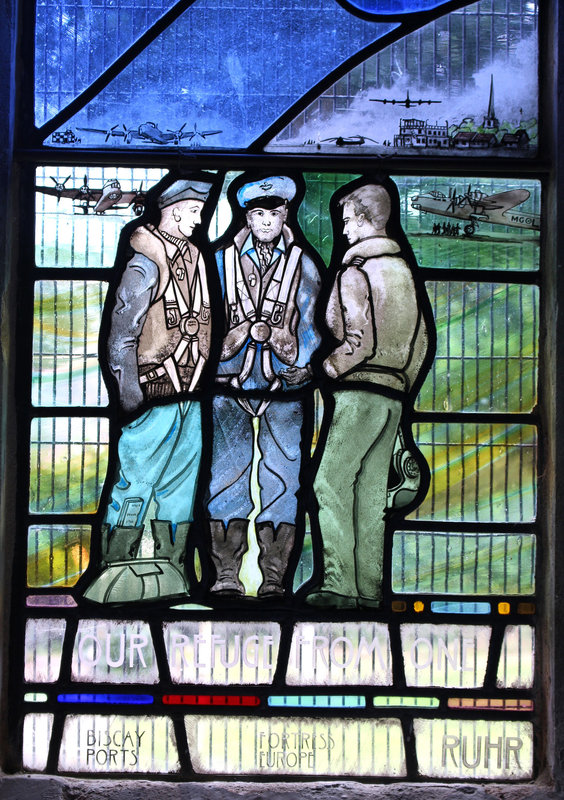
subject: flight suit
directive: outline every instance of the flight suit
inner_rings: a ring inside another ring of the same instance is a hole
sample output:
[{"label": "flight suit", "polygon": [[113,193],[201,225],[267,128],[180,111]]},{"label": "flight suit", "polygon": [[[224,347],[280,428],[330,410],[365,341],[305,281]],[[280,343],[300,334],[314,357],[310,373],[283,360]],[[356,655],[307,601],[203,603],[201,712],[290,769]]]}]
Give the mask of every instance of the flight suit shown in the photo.
[{"label": "flight suit", "polygon": [[174,527],[179,521],[191,521],[201,454],[201,413],[199,401],[192,399],[178,399],[198,387],[202,369],[209,355],[211,328],[209,295],[204,262],[197,248],[186,239],[177,239],[148,226],[135,230],[130,242],[135,253],[128,263],[116,294],[108,343],[108,363],[118,383],[121,401],[125,410],[132,410],[141,403],[165,397],[171,402],[151,408],[123,429],[118,448],[120,466],[118,479],[113,487],[105,521],[111,526],[140,526],[153,496],[156,504],[156,519],[170,521]]},{"label": "flight suit", "polygon": [[219,576],[211,592],[244,593],[237,574],[247,543],[248,518],[254,508],[251,493],[251,474],[254,450],[253,417],[258,420],[260,510],[255,522],[260,551],[259,563],[264,579],[258,595],[283,594],[281,583],[294,540],[300,472],[304,395],[286,401],[269,397],[272,391],[293,392],[280,373],[287,366],[307,367],[312,353],[319,345],[319,336],[314,323],[314,308],[320,285],[317,269],[310,257],[296,244],[288,226],[284,225],[281,236],[271,252],[269,264],[261,264],[257,244],[247,226],[237,233],[231,243],[216,254],[225,306],[226,329],[218,371],[218,382],[237,392],[236,397],[218,393],[213,404],[213,454],[208,509],[211,520],[212,555]]},{"label": "flight suit", "polygon": [[429,346],[428,325],[411,271],[395,241],[385,236],[374,236],[359,241],[348,250],[333,285],[326,312],[327,325],[339,344],[322,363],[325,373],[336,381],[333,393],[335,405],[314,486],[319,508],[319,520],[323,549],[323,584],[308,599],[308,604],[346,607],[378,606],[380,602],[389,471],[401,417],[404,397],[409,393],[423,366]]}]

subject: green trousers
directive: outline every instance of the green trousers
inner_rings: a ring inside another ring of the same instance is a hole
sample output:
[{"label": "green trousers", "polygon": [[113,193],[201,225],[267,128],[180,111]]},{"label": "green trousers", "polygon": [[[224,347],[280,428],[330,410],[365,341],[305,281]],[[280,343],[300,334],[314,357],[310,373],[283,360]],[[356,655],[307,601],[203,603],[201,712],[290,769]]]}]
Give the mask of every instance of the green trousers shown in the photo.
[{"label": "green trousers", "polygon": [[401,401],[367,391],[335,391],[335,408],[314,486],[319,506],[319,521],[322,539],[324,580],[320,590],[354,598],[360,597],[380,601],[381,591],[387,489],[390,464],[402,409]]}]

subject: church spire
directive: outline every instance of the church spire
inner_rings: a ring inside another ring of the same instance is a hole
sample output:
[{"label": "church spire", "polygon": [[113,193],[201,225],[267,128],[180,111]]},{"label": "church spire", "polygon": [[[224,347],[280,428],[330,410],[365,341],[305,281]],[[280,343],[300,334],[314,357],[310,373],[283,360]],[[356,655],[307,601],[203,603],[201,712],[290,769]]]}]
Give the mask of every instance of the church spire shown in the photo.
[{"label": "church spire", "polygon": [[489,101],[488,111],[487,116],[490,118],[495,118],[494,99],[494,91],[493,74],[491,74],[490,92]]},{"label": "church spire", "polygon": [[499,129],[499,120],[495,117],[494,100],[494,87],[493,74],[491,74],[490,89],[489,102],[487,114],[484,118],[483,123],[483,128],[487,130]]}]

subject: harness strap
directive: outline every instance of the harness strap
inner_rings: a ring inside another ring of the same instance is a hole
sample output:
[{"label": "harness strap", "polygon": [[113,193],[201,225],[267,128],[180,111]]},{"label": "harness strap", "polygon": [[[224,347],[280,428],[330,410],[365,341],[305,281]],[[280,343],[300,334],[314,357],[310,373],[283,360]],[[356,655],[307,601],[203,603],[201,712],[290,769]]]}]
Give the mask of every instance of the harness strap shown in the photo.
[{"label": "harness strap", "polygon": [[270,319],[273,324],[278,324],[282,321],[285,309],[299,260],[302,254],[302,249],[296,245],[292,246],[288,257],[282,256],[265,294],[261,309],[261,318],[265,320]]}]

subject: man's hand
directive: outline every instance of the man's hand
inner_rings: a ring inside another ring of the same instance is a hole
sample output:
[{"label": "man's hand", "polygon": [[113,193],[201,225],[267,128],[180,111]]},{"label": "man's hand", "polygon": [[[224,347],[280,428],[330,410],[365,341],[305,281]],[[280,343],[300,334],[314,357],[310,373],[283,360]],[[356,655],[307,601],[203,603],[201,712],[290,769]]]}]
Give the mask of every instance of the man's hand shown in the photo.
[{"label": "man's hand", "polygon": [[280,374],[289,385],[298,385],[307,381],[312,377],[312,373],[308,364],[306,367],[290,367],[280,370]]}]

